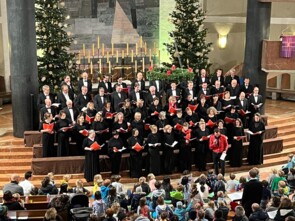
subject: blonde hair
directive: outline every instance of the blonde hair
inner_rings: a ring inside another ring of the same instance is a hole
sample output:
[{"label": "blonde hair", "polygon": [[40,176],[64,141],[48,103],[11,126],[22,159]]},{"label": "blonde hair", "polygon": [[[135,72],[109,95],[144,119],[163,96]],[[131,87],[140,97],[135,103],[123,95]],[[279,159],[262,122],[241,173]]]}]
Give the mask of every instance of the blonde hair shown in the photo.
[{"label": "blonde hair", "polygon": [[147,181],[149,181],[156,178],[154,174],[153,173],[149,173],[147,176]]},{"label": "blonde hair", "polygon": [[212,106],[213,107],[209,107],[207,110],[207,114],[210,114],[210,112],[212,109],[215,116],[217,113],[217,109],[216,108]]},{"label": "blonde hair", "polygon": [[93,179],[94,185],[95,183],[98,184],[100,186],[103,182],[102,176],[100,174],[96,174]]},{"label": "blonde hair", "polygon": [[172,126],[170,125],[165,125],[163,131],[164,129],[164,133],[167,133],[169,129],[172,129]]},{"label": "blonde hair", "polygon": [[158,129],[156,125],[150,125],[150,130],[153,132],[157,132],[157,128]]},{"label": "blonde hair", "polygon": [[66,174],[64,175],[63,176],[63,180],[67,182],[71,179],[71,175],[70,174]]},{"label": "blonde hair", "polygon": [[45,214],[46,221],[47,220],[56,220],[57,212],[55,208],[53,207],[49,209],[48,209]]},{"label": "blonde hair", "polygon": [[76,187],[79,188],[83,188],[84,184],[83,186],[83,181],[80,179],[76,181]]}]

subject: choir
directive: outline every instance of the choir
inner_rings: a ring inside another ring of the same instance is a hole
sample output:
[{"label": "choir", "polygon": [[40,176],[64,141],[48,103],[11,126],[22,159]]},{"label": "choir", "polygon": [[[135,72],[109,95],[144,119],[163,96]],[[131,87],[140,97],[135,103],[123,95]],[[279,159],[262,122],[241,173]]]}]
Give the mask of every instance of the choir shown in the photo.
[{"label": "choir", "polygon": [[[263,105],[263,100],[259,92],[259,88],[250,84],[250,79],[246,77],[240,86],[239,78],[232,69],[229,76],[223,77],[221,68],[217,70],[210,80],[204,68],[192,81],[182,82],[166,82],[159,80],[151,81],[147,90],[143,74],[139,72],[129,88],[123,83],[121,78],[116,82],[110,82],[110,75],[104,75],[98,87],[96,95],[86,72],[82,74],[82,78],[78,83],[78,93],[76,94],[69,76],[65,77],[61,85],[61,90],[56,99],[47,85],[43,86],[38,99],[41,120],[39,129],[43,134],[43,157],[79,155],[85,155],[85,177],[88,181],[92,180],[94,174],[99,173],[99,155],[109,155],[111,162],[111,170],[113,174],[119,174],[122,153],[130,152],[130,177],[141,177],[143,168],[147,172],[157,175],[162,173],[171,174],[177,166],[179,171],[190,170],[193,163],[198,171],[205,171],[207,162],[216,157],[213,150],[209,148],[210,137],[215,136],[214,130],[217,129],[225,137],[230,145],[227,151],[227,157],[232,167],[240,167],[242,163],[243,141],[245,137],[244,128],[249,128],[248,133],[250,137],[248,160],[249,164],[261,164],[263,154],[262,137],[265,127],[259,114]],[[70,142],[76,142],[76,152],[71,154]],[[56,156],[53,151],[54,139],[58,142]],[[147,152],[147,160],[143,162],[142,153]],[[195,149],[194,154],[191,148]]]}]

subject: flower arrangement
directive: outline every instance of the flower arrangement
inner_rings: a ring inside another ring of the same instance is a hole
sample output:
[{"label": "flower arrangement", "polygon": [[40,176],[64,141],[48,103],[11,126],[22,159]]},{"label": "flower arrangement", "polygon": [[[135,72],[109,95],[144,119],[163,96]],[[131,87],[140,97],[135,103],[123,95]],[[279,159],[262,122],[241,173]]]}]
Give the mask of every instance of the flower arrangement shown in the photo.
[{"label": "flower arrangement", "polygon": [[154,80],[163,80],[169,82],[174,82],[179,83],[183,81],[192,80],[194,77],[193,69],[191,68],[186,69],[178,68],[174,65],[173,64],[170,68],[168,67],[159,67],[153,68],[151,66],[149,70],[146,74],[146,76],[149,81]]}]

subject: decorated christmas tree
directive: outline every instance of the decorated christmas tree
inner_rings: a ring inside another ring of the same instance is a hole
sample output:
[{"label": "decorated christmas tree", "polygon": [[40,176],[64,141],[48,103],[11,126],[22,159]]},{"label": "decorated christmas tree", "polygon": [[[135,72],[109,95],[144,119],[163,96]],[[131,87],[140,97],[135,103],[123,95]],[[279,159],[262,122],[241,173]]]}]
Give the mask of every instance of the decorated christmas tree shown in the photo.
[{"label": "decorated christmas tree", "polygon": [[50,86],[52,91],[58,91],[65,75],[70,75],[74,83],[77,78],[77,73],[74,61],[75,54],[69,52],[69,48],[73,40],[71,33],[65,30],[69,27],[66,21],[70,16],[66,16],[65,3],[59,0],[36,0],[36,31],[37,41],[38,57],[37,55],[38,63],[38,69],[39,83],[40,87],[45,84]]},{"label": "decorated christmas tree", "polygon": [[[204,25],[205,14],[198,0],[175,0],[176,2],[175,10],[171,13],[169,19],[175,27],[171,33],[170,31],[171,43],[164,44],[170,54],[171,63],[180,68],[186,68],[190,67],[196,70],[200,70],[204,68],[208,68],[210,65],[209,61],[208,54],[212,49],[211,47],[212,43],[207,43],[205,39],[207,34],[207,30]],[[164,64],[171,67],[171,64],[166,64]]]}]

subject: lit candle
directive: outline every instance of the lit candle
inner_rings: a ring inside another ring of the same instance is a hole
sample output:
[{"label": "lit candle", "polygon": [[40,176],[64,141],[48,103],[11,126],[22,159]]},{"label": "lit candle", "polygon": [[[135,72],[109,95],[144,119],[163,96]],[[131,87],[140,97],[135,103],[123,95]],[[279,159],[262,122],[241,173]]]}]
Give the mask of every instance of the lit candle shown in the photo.
[{"label": "lit candle", "polygon": [[151,60],[151,65],[149,66],[153,67],[153,60]]},{"label": "lit candle", "polygon": [[95,53],[94,49],[95,47],[93,43],[92,46],[92,55],[94,58]]},{"label": "lit candle", "polygon": [[128,57],[129,53],[129,43],[127,43],[126,48],[126,54]]},{"label": "lit candle", "polygon": [[79,51],[78,56],[78,62],[76,63],[81,64],[81,51]]},{"label": "lit candle", "polygon": [[88,50],[88,62],[90,65],[90,50]]},{"label": "lit candle", "polygon": [[99,59],[99,73],[102,73],[102,61],[103,60]]},{"label": "lit candle", "polygon": [[107,63],[109,63],[109,51],[107,51]]},{"label": "lit candle", "polygon": [[145,45],[144,50],[145,56],[147,53],[147,43],[145,41]]},{"label": "lit candle", "polygon": [[90,74],[93,74],[93,64],[91,60],[90,67]]},{"label": "lit candle", "polygon": [[114,43],[111,44],[112,50],[112,57],[114,54]]},{"label": "lit candle", "polygon": [[122,50],[122,60],[124,57],[124,50]]},{"label": "lit candle", "polygon": [[143,46],[143,39],[141,35],[140,37],[140,48],[144,47]]},{"label": "lit candle", "polygon": [[154,55],[156,52],[156,43],[154,41],[153,46],[154,44],[153,50]]},{"label": "lit candle", "polygon": [[133,61],[134,56],[134,52],[135,51],[131,50],[131,61],[133,64],[134,59]]},{"label": "lit candle", "polygon": [[102,43],[102,56],[104,56],[104,43]]},{"label": "lit candle", "polygon": [[158,50],[158,63],[160,67],[160,50]]},{"label": "lit candle", "polygon": [[116,54],[116,63],[119,63],[119,53],[117,49]]},{"label": "lit candle", "polygon": [[149,60],[151,63],[152,57],[151,48],[150,50],[149,48]]},{"label": "lit candle", "polygon": [[83,55],[85,58],[86,55],[85,44],[81,45],[83,46]]},{"label": "lit candle", "polygon": [[137,73],[137,60],[135,60],[135,73]]},{"label": "lit candle", "polygon": [[145,60],[143,56],[142,61],[142,71],[145,72]]},{"label": "lit candle", "polygon": [[99,50],[100,46],[100,37],[98,35],[97,42],[97,47]]},{"label": "lit candle", "polygon": [[109,74],[111,74],[111,62],[109,62]]},{"label": "lit candle", "polygon": [[136,43],[136,48],[135,53],[136,57],[138,53],[138,43]]}]

